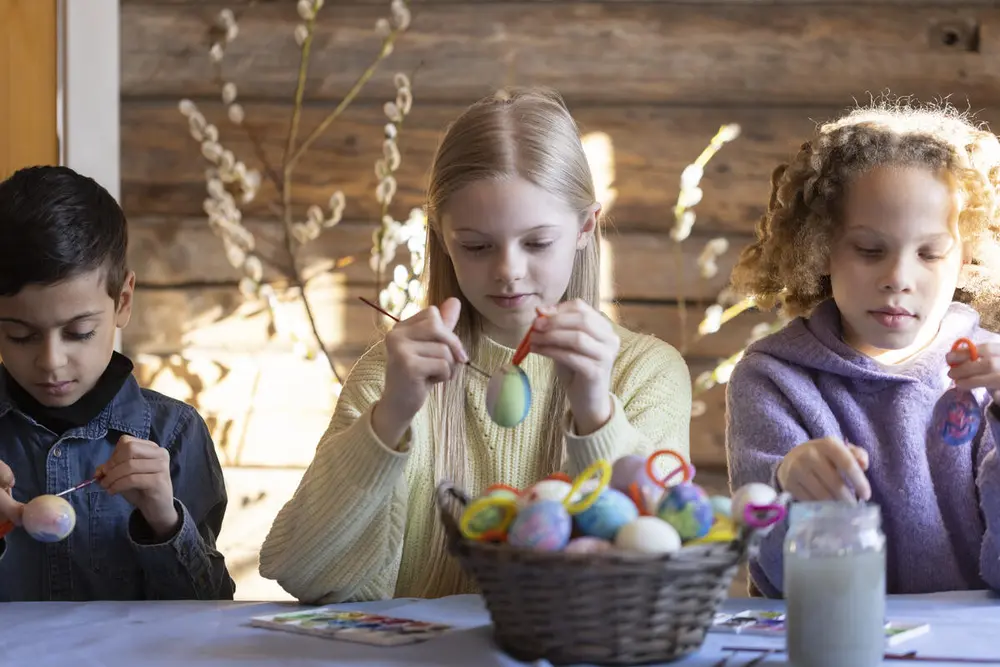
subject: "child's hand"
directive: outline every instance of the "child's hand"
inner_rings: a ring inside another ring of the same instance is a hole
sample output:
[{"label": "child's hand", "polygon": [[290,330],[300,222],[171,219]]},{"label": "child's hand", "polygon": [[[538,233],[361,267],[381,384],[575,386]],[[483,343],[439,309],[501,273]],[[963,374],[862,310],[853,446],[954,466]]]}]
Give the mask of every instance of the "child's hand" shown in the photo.
[{"label": "child's hand", "polygon": [[23,511],[23,504],[13,499],[11,491],[15,483],[15,479],[12,470],[4,463],[0,460],[0,522],[6,521],[10,521],[17,525],[21,525],[21,518]]},{"label": "child's hand", "polygon": [[952,366],[948,375],[954,381],[957,388],[968,390],[979,388],[985,388],[992,393],[994,401],[1000,403],[1000,346],[994,343],[984,343],[976,346],[978,356],[977,360],[972,360],[968,349],[963,348],[950,352],[946,357],[947,362]]},{"label": "child's hand", "polygon": [[411,421],[424,404],[432,386],[453,377],[459,363],[467,363],[468,357],[454,330],[459,318],[461,303],[458,299],[450,298],[439,307],[432,306],[395,325],[385,338],[387,359],[384,390],[372,414],[372,427],[381,440],[391,446],[399,441]]},{"label": "child's hand", "polygon": [[612,368],[620,348],[620,341],[608,319],[584,301],[577,299],[539,310],[544,316],[535,322],[530,338],[530,351],[549,357],[555,362],[558,375],[566,389],[577,433],[581,435],[592,433],[605,424],[611,416],[612,404],[610,389]]},{"label": "child's hand", "polygon": [[97,468],[96,474],[102,487],[110,494],[120,494],[141,513],[157,538],[167,537],[175,531],[180,518],[174,505],[169,456],[168,451],[154,443],[123,434],[108,461]]},{"label": "child's hand", "polygon": [[[840,500],[852,502],[859,498],[868,501],[871,497],[871,487],[864,473],[868,469],[869,461],[867,452],[854,445],[846,444],[835,438],[822,438],[805,442],[792,449],[780,463],[777,472],[778,483],[798,501]],[[845,476],[854,488],[853,493],[844,480]]]}]

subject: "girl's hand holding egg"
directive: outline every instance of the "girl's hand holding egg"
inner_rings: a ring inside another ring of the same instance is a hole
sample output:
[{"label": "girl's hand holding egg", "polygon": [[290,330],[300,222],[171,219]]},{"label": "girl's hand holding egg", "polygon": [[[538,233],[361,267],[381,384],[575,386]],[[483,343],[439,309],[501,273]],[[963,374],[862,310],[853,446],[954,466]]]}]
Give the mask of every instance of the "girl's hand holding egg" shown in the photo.
[{"label": "girl's hand holding egg", "polygon": [[620,341],[608,319],[584,301],[578,299],[539,309],[540,317],[536,320],[530,335],[530,351],[551,358],[555,363],[558,377],[566,389],[576,431],[580,435],[587,435],[597,430],[610,419],[612,412],[610,382],[612,369],[620,347]]}]

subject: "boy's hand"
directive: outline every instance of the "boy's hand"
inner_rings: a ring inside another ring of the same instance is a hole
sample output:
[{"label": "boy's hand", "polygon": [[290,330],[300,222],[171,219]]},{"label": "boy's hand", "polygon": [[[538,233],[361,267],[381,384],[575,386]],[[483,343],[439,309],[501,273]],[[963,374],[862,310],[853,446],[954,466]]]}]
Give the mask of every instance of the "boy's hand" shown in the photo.
[{"label": "boy's hand", "polygon": [[950,352],[946,357],[947,362],[952,366],[948,375],[959,389],[970,390],[982,387],[991,392],[994,402],[1000,403],[1000,347],[995,343],[984,343],[976,346],[978,356],[977,360],[972,360],[968,349],[963,348]]},{"label": "boy's hand", "polygon": [[96,474],[100,477],[99,483],[109,494],[119,494],[140,511],[157,538],[162,539],[172,535],[176,530],[180,518],[174,505],[172,484],[169,466],[169,452],[154,443],[123,434],[108,461],[97,468]]},{"label": "boy's hand", "polygon": [[[793,448],[780,463],[777,472],[778,483],[797,500],[808,501],[836,500],[854,502],[859,498],[868,501],[871,497],[871,488],[865,474],[869,464],[867,452],[854,445],[846,444],[835,438],[822,438],[805,442]],[[846,485],[845,477],[854,488],[854,492]]]},{"label": "boy's hand", "polygon": [[15,483],[15,479],[12,470],[4,463],[0,460],[0,523],[6,521],[10,521],[16,525],[20,525],[23,511],[23,504],[14,500],[11,491]]}]

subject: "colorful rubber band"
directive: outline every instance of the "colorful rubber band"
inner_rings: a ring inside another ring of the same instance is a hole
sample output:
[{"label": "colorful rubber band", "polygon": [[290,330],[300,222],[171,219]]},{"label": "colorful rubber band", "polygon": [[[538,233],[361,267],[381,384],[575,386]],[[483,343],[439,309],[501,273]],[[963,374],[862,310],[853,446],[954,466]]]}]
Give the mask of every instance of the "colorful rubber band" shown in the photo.
[{"label": "colorful rubber band", "polygon": [[[578,514],[590,508],[595,502],[610,482],[612,471],[611,465],[606,460],[598,460],[585,470],[576,478],[563,503],[569,514]],[[598,486],[585,496],[575,503],[570,501],[586,482],[598,475]]]},{"label": "colorful rubber band", "polygon": [[[496,533],[503,534],[514,520],[518,510],[515,500],[508,498],[496,496],[486,496],[477,499],[468,506],[461,516],[460,529],[465,538],[476,540],[489,539],[495,539]],[[470,525],[482,512],[495,507],[501,508],[505,510],[501,525],[492,527],[484,531],[474,531]]]},{"label": "colorful rubber band", "polygon": [[[977,361],[979,358],[978,350],[974,343],[969,338],[959,338],[954,344],[951,349],[952,353],[958,351],[964,347],[968,349],[970,356],[970,361]],[[957,364],[950,364],[951,366],[955,366]]]},{"label": "colorful rubber band", "polygon": [[786,507],[782,504],[762,504],[760,505],[749,503],[744,506],[743,517],[745,524],[753,528],[761,529],[774,525],[783,520],[787,512]]},{"label": "colorful rubber band", "polygon": [[[665,489],[668,482],[680,472],[683,472],[683,482],[689,482],[693,477],[694,472],[693,467],[686,461],[682,455],[675,451],[670,449],[663,449],[655,452],[649,457],[646,463],[646,473],[656,484]],[[681,467],[672,471],[662,479],[658,479],[653,467],[656,460],[663,456],[667,456],[672,457],[678,461]]]}]

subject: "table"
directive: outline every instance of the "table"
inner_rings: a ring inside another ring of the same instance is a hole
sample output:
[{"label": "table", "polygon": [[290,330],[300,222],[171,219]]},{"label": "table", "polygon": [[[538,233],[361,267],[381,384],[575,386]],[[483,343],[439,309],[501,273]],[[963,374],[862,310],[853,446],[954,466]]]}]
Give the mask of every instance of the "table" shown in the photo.
[{"label": "table", "polygon": [[[328,665],[387,666],[504,666],[525,665],[506,656],[492,645],[488,616],[479,596],[456,596],[434,600],[401,599],[336,606],[346,609],[357,609],[456,625],[460,630],[427,643],[398,647],[374,647],[249,627],[246,622],[253,616],[293,610],[295,606],[277,603],[227,602],[171,602],[9,603],[0,605],[0,666],[9,667],[131,667],[135,666],[224,667],[239,665],[285,665],[291,667]],[[890,596],[889,613],[893,619],[929,621],[931,632],[892,649],[901,652],[916,650],[918,654],[1000,659],[1000,597],[982,591],[918,596]],[[722,646],[781,647],[779,639],[710,633],[701,652],[673,664],[685,667],[711,667],[723,657]],[[726,602],[722,610],[782,609],[780,601],[733,599]],[[741,667],[755,655],[743,652],[728,660],[726,667]],[[785,664],[784,655],[772,655],[758,665],[770,667]],[[959,663],[894,662],[890,665],[955,665]]]}]

